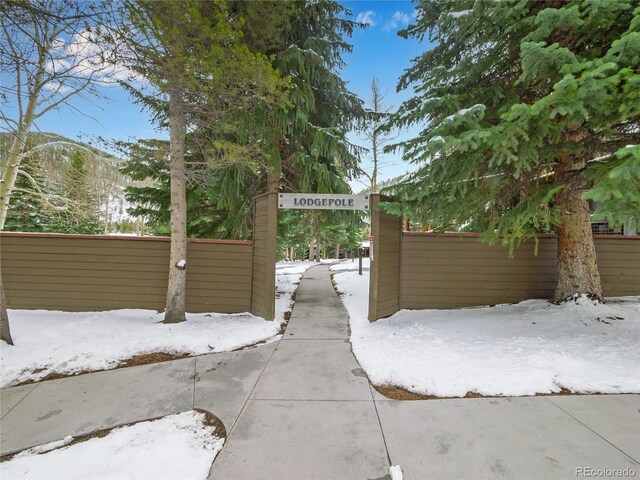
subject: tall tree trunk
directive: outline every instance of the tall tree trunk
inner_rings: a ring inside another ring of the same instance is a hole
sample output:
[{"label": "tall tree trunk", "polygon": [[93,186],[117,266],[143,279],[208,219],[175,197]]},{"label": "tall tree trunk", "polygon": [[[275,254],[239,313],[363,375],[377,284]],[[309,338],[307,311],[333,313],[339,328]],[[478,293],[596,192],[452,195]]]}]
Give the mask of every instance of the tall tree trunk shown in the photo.
[{"label": "tall tree trunk", "polygon": [[588,202],[580,197],[588,188],[587,181],[581,176],[581,171],[585,166],[585,161],[574,161],[566,156],[562,156],[558,165],[555,170],[556,181],[566,185],[556,198],[563,215],[562,223],[557,230],[558,252],[557,268],[558,272],[558,282],[552,301],[560,302],[575,294],[585,294],[602,301],[602,290],[591,226],[591,217]]},{"label": "tall tree trunk", "polygon": [[340,251],[340,244],[336,244],[335,247],[334,253],[334,257],[335,259],[339,259]]},{"label": "tall tree trunk", "polygon": [[373,161],[373,170],[370,178],[371,182],[370,189],[371,193],[377,193],[378,190],[377,186],[378,168],[378,151],[380,146],[379,135],[377,129],[379,127],[380,121],[378,116],[383,110],[382,104],[383,96],[380,91],[377,79],[374,77],[371,84],[372,94],[371,100],[372,104],[372,108],[375,115],[373,119],[371,130],[372,151]]},{"label": "tall tree trunk", "polygon": [[0,340],[4,341],[10,345],[14,345],[11,335],[8,315],[3,283],[1,273],[0,276]]},{"label": "tall tree trunk", "polygon": [[371,193],[377,193],[377,187],[378,165],[378,145],[377,134],[375,128],[377,128],[377,121],[374,124],[374,132],[372,136],[373,165],[373,169],[371,177]]},{"label": "tall tree trunk", "polygon": [[169,275],[164,323],[174,323],[186,321],[186,280],[187,236],[186,180],[185,151],[185,114],[182,96],[179,92],[171,91],[169,101],[170,141],[170,170],[171,192],[171,233]]}]

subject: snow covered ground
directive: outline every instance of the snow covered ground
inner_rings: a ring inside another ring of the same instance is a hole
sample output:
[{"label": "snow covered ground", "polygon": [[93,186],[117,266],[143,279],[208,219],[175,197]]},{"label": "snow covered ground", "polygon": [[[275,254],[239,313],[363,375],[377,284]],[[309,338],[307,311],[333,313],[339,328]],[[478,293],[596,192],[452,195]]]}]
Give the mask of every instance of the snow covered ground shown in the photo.
[{"label": "snow covered ground", "polygon": [[[331,272],[341,272],[353,270],[358,271],[359,267],[359,261],[357,257],[353,260],[342,260],[338,263],[333,264],[330,268]],[[363,270],[370,268],[370,258],[363,258]],[[367,289],[368,287],[368,277],[367,275]]]},{"label": "snow covered ground", "polygon": [[351,318],[351,340],[354,353],[374,385],[397,386],[416,393],[446,397],[460,397],[470,392],[486,395],[513,396],[558,392],[563,388],[576,392],[640,393],[640,296],[632,297],[608,298],[606,305],[597,305],[586,298],[557,306],[543,300],[530,300],[512,305],[445,310],[403,310],[388,318],[370,324],[367,320],[369,272],[359,276],[357,271],[344,271],[347,261],[332,267],[335,281]]},{"label": "snow covered ground", "polygon": [[115,429],[103,438],[94,438],[65,447],[73,439],[69,437],[62,441],[37,447],[21,452],[9,461],[0,464],[0,476],[5,480],[55,478],[68,480],[77,479],[169,479],[206,479],[213,461],[223,445],[224,439],[216,437],[214,427],[204,424],[205,415],[194,410],[153,420]]},{"label": "snow covered ground", "polygon": [[237,314],[188,314],[186,322],[175,324],[161,324],[163,314],[152,310],[128,309],[100,312],[66,312],[39,310],[9,310],[12,335],[16,346],[10,347],[0,341],[1,388],[30,380],[39,380],[52,373],[72,375],[80,372],[112,369],[125,360],[137,355],[159,352],[191,355],[227,351],[263,341],[272,341],[278,338],[285,312],[291,309],[291,298],[302,275],[314,262],[279,262],[276,271],[276,321],[268,322],[249,313]]}]

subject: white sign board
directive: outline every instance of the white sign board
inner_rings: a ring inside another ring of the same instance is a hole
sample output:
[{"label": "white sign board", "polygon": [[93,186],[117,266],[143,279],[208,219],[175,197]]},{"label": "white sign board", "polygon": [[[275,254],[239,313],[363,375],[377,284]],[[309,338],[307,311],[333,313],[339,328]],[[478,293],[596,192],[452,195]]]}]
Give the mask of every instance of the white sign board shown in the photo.
[{"label": "white sign board", "polygon": [[315,194],[293,193],[280,193],[278,201],[279,208],[284,209],[304,209],[327,210],[369,210],[369,195],[333,194]]}]

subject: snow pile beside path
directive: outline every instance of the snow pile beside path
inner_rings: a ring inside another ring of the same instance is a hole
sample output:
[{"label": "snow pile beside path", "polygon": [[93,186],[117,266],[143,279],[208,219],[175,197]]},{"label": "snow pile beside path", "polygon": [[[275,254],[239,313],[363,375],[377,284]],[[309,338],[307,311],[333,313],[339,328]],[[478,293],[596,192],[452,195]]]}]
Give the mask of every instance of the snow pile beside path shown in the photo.
[{"label": "snow pile beside path", "polygon": [[394,465],[396,466],[391,466],[389,469],[389,475],[391,478],[391,480],[403,480],[403,472],[402,468],[398,465]]},{"label": "snow pile beside path", "polygon": [[529,300],[517,304],[449,310],[403,310],[388,318],[372,323],[367,322],[368,274],[360,276],[355,272],[336,272],[334,278],[351,318],[351,340],[354,353],[374,384],[396,386],[418,393],[443,397],[461,397],[471,391],[483,395],[516,396],[558,392],[563,388],[582,393],[640,393],[640,296],[607,299],[608,304],[598,305],[585,298],[557,306],[543,300]]},{"label": "snow pile beside path", "polygon": [[317,264],[311,261],[293,261],[291,262],[278,262],[276,265],[276,288],[275,311],[275,317],[280,328],[285,320],[285,313],[291,311],[293,303],[292,297],[302,276],[308,269]]},{"label": "snow pile beside path", "polygon": [[44,478],[77,479],[206,479],[213,461],[223,445],[224,439],[216,437],[214,427],[205,425],[205,414],[192,411],[115,429],[103,438],[96,438],[40,454],[36,453],[47,449],[41,446],[20,453],[11,460],[0,464],[0,472],[3,479],[40,479]]},{"label": "snow pile beside path", "polygon": [[30,380],[37,381],[52,373],[70,375],[82,372],[112,369],[122,362],[134,356],[158,352],[193,355],[227,351],[264,341],[268,342],[277,339],[287,311],[291,310],[292,298],[301,276],[314,263],[310,262],[299,262],[295,264],[278,264],[276,278],[276,321],[267,321],[250,313],[234,314],[209,313],[205,314],[187,314],[187,321],[176,324],[162,324],[163,314],[152,310],[126,309],[101,312],[65,312],[41,310],[10,310],[9,314],[15,346],[10,347],[0,341],[0,361],[2,368],[0,386],[5,387]]},{"label": "snow pile beside path", "polygon": [[[335,264],[330,267],[331,272],[355,271],[357,272],[359,268],[359,261],[357,258],[354,260],[343,260]],[[363,270],[370,268],[370,258],[363,258]]]}]

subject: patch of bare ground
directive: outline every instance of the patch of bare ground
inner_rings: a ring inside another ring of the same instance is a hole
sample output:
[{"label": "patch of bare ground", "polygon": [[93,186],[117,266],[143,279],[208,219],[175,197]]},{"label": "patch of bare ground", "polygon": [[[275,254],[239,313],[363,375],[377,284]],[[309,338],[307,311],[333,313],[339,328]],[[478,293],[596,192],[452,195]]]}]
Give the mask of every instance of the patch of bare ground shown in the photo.
[{"label": "patch of bare ground", "polygon": [[[396,400],[405,400],[409,401],[416,400],[437,400],[446,399],[469,398],[507,398],[511,396],[493,395],[484,395],[474,392],[468,392],[462,397],[447,397],[432,395],[428,395],[412,392],[401,387],[389,385],[372,385],[376,390],[385,397]],[[607,395],[600,392],[575,392],[565,388],[561,387],[559,392],[541,393],[536,393],[535,396],[553,396],[576,395]],[[624,394],[624,392],[613,394],[608,395]]]},{"label": "patch of bare ground", "polygon": [[189,356],[189,354],[171,354],[163,352],[154,352],[156,353],[143,354],[134,356],[118,364],[117,368],[123,368],[162,362],[185,358]]},{"label": "patch of bare ground", "polygon": [[373,385],[376,390],[385,397],[397,400],[417,400],[434,399],[438,397],[418,394],[399,387],[391,386],[385,386]]},{"label": "patch of bare ground", "polygon": [[[248,350],[252,349],[265,344],[269,343],[269,341],[268,340],[264,340],[248,345],[239,347],[229,351],[234,352]],[[218,353],[222,353],[220,352],[215,352]],[[277,333],[280,334],[280,333],[281,332]]]},{"label": "patch of bare ground", "polygon": [[[185,358],[189,357],[189,354],[174,354],[163,352],[154,352],[152,353],[136,355],[128,359],[122,361],[115,367],[111,369],[93,370],[88,369],[73,373],[63,373],[53,372],[37,380],[30,379],[20,383],[11,386],[11,387],[37,383],[45,381],[64,378],[110,370],[163,362]],[[40,373],[45,369],[35,369],[32,373]]]},{"label": "patch of bare ground", "polygon": [[[134,425],[138,423],[158,420],[164,417],[157,417],[149,419],[128,423],[105,429],[97,430],[88,434],[74,437],[70,442],[48,451],[48,452],[70,446],[96,438],[101,438],[105,437],[115,429]],[[226,438],[227,435],[225,427],[221,420],[210,412],[204,409],[194,408],[194,410],[205,415],[204,425],[213,427],[215,436],[219,438]],[[0,463],[10,460],[21,452],[15,452],[0,457]]]},{"label": "patch of bare ground", "polygon": [[225,438],[226,440],[227,434],[226,429],[222,421],[216,416],[207,410],[202,409],[198,408],[194,408],[194,410],[205,415],[204,425],[214,427],[215,431],[215,435],[219,438]]},{"label": "patch of bare ground", "polygon": [[[53,372],[37,380],[30,379],[10,386],[12,387],[31,384],[46,381],[70,377],[104,371],[163,362],[196,356],[185,353],[181,354],[168,353],[164,352],[154,352],[150,353],[137,355],[122,361],[115,367],[111,369],[93,370],[88,369],[73,373],[61,373]],[[283,335],[285,331],[293,311],[288,311],[284,313],[284,321],[276,335]],[[269,342],[269,339],[240,347],[230,351],[239,351],[251,349]],[[291,299],[292,304],[295,303],[297,288],[293,293]],[[46,369],[42,368],[33,370],[32,373],[40,373]]]}]

